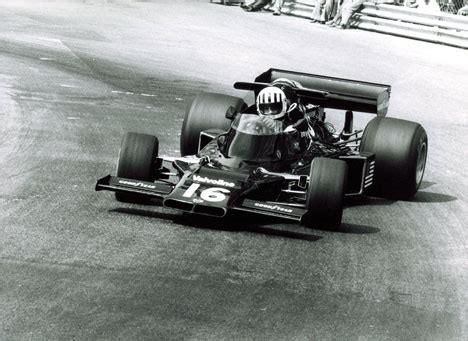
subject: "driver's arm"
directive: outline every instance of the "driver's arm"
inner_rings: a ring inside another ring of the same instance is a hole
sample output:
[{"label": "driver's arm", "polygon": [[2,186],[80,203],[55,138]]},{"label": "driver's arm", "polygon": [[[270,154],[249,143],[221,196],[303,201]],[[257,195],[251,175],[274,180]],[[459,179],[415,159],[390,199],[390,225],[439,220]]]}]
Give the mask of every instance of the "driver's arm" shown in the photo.
[{"label": "driver's arm", "polygon": [[276,125],[276,123],[272,118],[265,116],[260,116],[260,119],[268,129],[275,129]]}]

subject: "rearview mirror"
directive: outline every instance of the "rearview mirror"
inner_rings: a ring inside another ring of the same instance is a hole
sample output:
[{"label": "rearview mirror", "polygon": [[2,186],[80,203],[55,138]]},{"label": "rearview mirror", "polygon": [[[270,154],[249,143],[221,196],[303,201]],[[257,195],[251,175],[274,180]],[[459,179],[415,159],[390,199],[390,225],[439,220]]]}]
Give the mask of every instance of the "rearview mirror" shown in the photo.
[{"label": "rearview mirror", "polygon": [[237,110],[232,106],[230,106],[227,110],[225,114],[225,116],[226,118],[231,120],[234,119],[237,114]]}]

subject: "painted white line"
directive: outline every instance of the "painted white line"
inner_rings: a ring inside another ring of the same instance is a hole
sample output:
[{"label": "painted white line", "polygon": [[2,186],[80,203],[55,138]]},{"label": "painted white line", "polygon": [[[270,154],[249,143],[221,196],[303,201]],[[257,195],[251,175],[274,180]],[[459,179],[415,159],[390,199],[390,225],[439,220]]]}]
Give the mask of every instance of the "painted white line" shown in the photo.
[{"label": "painted white line", "polygon": [[152,94],[148,94],[142,93],[139,95],[147,97],[156,97],[156,95]]},{"label": "painted white line", "polygon": [[79,88],[81,87],[73,85],[65,84],[59,84],[60,87],[71,88]]},{"label": "painted white line", "polygon": [[67,117],[67,119],[72,120],[78,120],[81,118],[77,117]]},{"label": "painted white line", "polygon": [[38,59],[45,61],[53,61],[54,59],[53,58],[45,57],[41,57]]},{"label": "painted white line", "polygon": [[120,94],[130,95],[134,95],[136,93],[131,92],[127,92],[115,90],[110,91],[113,93]]}]

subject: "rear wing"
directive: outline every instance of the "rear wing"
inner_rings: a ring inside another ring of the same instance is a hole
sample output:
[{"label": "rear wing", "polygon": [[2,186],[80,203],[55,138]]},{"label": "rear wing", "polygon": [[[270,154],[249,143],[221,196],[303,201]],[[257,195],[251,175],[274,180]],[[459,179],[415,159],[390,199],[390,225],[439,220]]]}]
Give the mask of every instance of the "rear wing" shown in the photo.
[{"label": "rear wing", "polygon": [[[296,89],[298,96],[307,97],[310,103],[322,106],[328,108],[347,110],[377,114],[379,116],[385,116],[388,109],[391,86],[389,85],[346,79],[337,78],[291,71],[276,69],[271,69],[259,75],[251,85],[258,84],[259,87],[250,87],[257,93],[258,89],[264,87],[258,83],[269,84],[280,78],[285,78],[299,82],[303,88]],[[246,88],[248,83],[235,83],[240,86],[235,88]]]}]

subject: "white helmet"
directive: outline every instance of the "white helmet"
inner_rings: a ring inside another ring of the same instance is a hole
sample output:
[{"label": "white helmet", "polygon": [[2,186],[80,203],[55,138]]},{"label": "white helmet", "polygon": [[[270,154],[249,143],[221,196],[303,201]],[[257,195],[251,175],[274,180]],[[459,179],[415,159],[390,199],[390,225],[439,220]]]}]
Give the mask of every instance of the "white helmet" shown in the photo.
[{"label": "white helmet", "polygon": [[283,117],[287,111],[289,102],[283,90],[277,87],[271,86],[265,88],[260,91],[257,97],[257,110],[259,115],[263,115],[268,116],[274,119],[278,119]]}]

